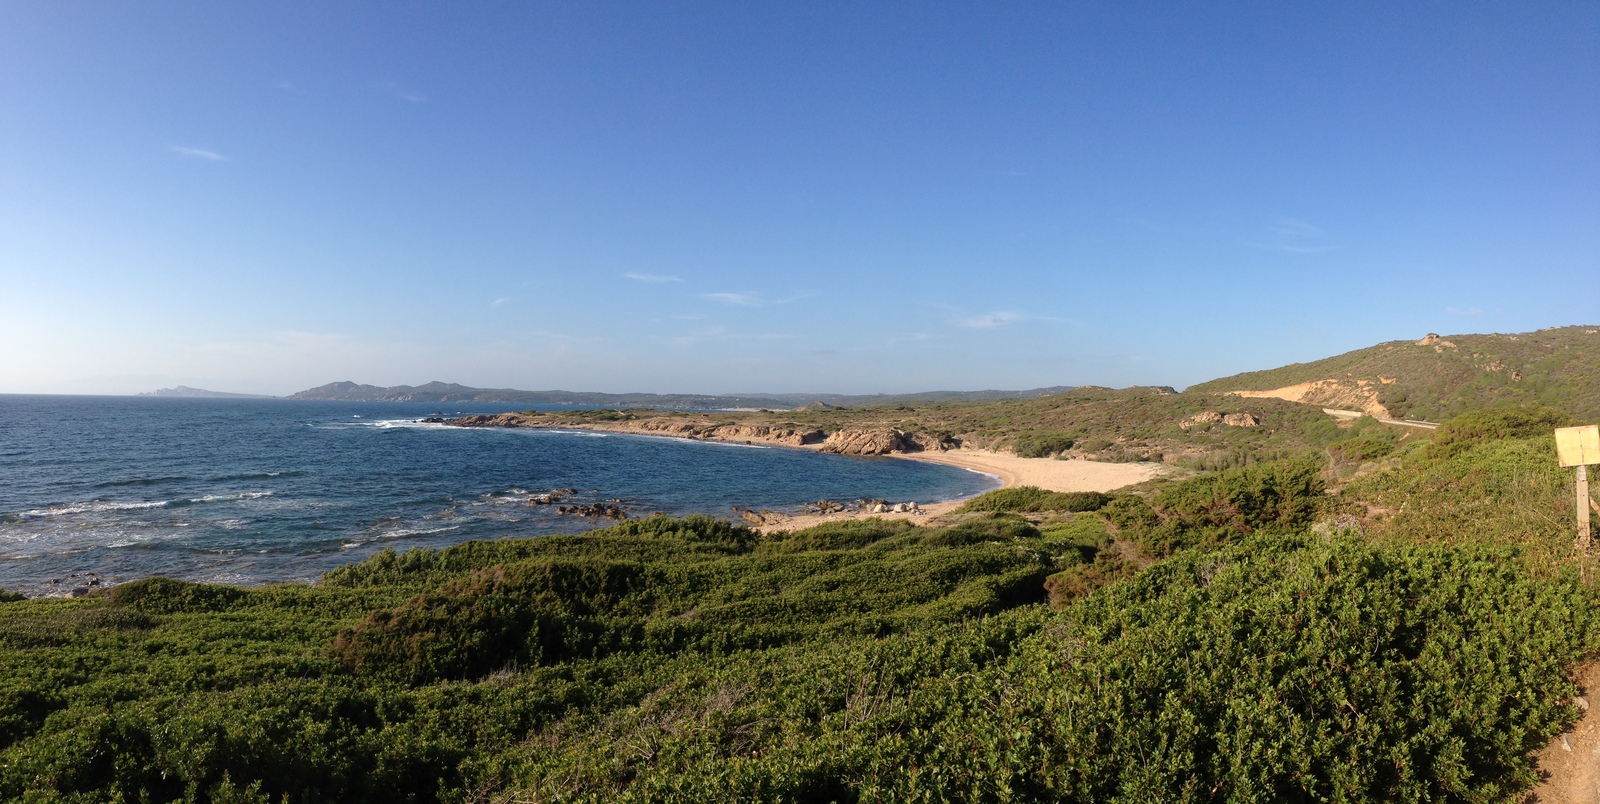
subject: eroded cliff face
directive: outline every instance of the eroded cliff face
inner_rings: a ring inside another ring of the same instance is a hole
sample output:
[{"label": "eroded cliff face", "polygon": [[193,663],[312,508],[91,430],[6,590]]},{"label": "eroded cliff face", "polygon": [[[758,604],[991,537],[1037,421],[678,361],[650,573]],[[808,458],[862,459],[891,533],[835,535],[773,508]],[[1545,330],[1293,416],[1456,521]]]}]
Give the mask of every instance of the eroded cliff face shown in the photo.
[{"label": "eroded cliff face", "polygon": [[893,429],[863,430],[846,428],[837,431],[828,437],[819,450],[826,452],[850,455],[877,455],[926,451],[940,451],[957,447],[958,443],[951,439]]},{"label": "eroded cliff face", "polygon": [[952,439],[891,429],[864,430],[847,428],[839,430],[830,435],[816,429],[809,430],[757,424],[722,424],[665,417],[610,421],[568,422],[549,419],[536,414],[503,413],[488,415],[472,415],[451,419],[429,419],[425,421],[462,427],[504,427],[567,428],[752,444],[759,443],[798,447],[820,444],[819,451],[847,455],[876,455],[950,449],[960,445]]}]

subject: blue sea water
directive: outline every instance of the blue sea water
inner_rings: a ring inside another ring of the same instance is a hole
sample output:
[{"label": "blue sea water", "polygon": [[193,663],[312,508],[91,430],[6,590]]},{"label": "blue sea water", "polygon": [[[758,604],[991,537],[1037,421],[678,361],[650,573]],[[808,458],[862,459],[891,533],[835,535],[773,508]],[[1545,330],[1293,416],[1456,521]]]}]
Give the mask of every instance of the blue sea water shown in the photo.
[{"label": "blue sea water", "polygon": [[793,511],[816,499],[850,500],[863,497],[925,502],[963,498],[998,486],[993,477],[951,467],[905,460],[824,455],[802,450],[572,431],[449,428],[416,421],[432,414],[503,412],[526,405],[457,405],[259,400],[0,395],[0,587],[39,596],[155,575],[236,584],[315,580],[324,571],[386,548],[442,547],[468,540],[577,532],[610,524],[528,504],[531,497],[552,489],[576,488],[575,503],[619,499],[632,515],[706,513],[728,517],[732,506]]}]

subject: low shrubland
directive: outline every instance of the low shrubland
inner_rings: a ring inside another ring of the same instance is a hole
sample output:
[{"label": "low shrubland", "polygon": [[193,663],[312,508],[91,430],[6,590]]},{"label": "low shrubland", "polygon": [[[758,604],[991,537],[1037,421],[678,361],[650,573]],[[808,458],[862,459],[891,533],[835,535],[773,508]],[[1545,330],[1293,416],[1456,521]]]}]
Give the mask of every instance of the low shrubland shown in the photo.
[{"label": "low shrubland", "polygon": [[37,801],[1213,801],[1517,801],[1538,778],[1529,755],[1576,718],[1569,668],[1600,652],[1600,604],[1590,567],[1571,554],[1570,488],[1534,413],[1452,423],[1436,448],[1338,446],[1344,459],[1396,463],[1339,485],[1334,465],[1310,453],[1264,460],[1130,494],[1072,495],[1013,488],[975,499],[946,526],[866,519],[766,535],[713,518],[648,518],[578,535],[468,543],[448,549],[387,552],[328,573],[320,583],[240,589],[151,578],[84,599],[0,601],[0,799]]}]

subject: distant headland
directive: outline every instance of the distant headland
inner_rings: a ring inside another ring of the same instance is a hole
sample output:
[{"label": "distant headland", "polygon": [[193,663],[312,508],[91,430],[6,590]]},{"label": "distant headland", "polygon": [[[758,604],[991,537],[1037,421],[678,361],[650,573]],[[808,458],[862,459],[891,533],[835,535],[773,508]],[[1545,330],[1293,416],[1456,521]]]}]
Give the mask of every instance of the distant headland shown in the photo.
[{"label": "distant headland", "polygon": [[809,406],[814,409],[876,405],[962,401],[972,402],[1036,398],[1073,390],[1068,385],[1026,390],[935,391],[903,394],[876,394],[854,395],[822,393],[739,394],[724,395],[579,392],[560,390],[539,391],[481,388],[435,381],[418,386],[405,385],[382,387],[345,381],[326,384],[282,397],[218,392],[179,385],[139,395],[166,397],[275,399],[362,402],[495,403],[591,406],[614,408],[646,408],[668,410],[786,410]]}]

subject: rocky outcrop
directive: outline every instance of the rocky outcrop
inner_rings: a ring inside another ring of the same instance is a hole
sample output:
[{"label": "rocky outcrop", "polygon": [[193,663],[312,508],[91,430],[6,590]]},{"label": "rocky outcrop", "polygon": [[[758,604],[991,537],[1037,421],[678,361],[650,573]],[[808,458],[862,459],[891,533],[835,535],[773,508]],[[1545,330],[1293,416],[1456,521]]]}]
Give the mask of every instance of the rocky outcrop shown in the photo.
[{"label": "rocky outcrop", "polygon": [[1259,418],[1249,413],[1239,413],[1225,414],[1218,412],[1208,411],[1194,415],[1179,423],[1180,428],[1186,430],[1196,426],[1221,423],[1227,426],[1242,427],[1253,427],[1260,426],[1261,422]]},{"label": "rocky outcrop", "polygon": [[463,427],[508,427],[571,428],[740,443],[771,443],[789,446],[802,446],[824,441],[824,433],[819,430],[802,430],[764,425],[718,424],[662,417],[657,418],[568,423],[540,418],[536,415],[517,413],[504,413],[488,415],[470,415],[452,419],[430,418],[421,421]]},{"label": "rocky outcrop", "polygon": [[626,520],[628,515],[625,509],[619,504],[615,502],[599,502],[590,504],[580,504],[569,506],[560,506],[556,509],[558,514],[598,518],[604,518],[616,521]]},{"label": "rocky outcrop", "polygon": [[858,455],[869,456],[900,452],[920,451],[921,447],[904,432],[894,429],[870,430],[846,429],[837,430],[824,441],[819,451],[844,455]]},{"label": "rocky outcrop", "polygon": [[824,441],[819,451],[845,455],[878,455],[927,451],[941,451],[958,447],[960,442],[947,437],[903,431],[898,429],[881,429],[867,430],[847,428],[835,432]]},{"label": "rocky outcrop", "polygon": [[1179,423],[1180,428],[1186,430],[1199,425],[1216,423],[1223,420],[1223,414],[1216,412],[1207,411],[1194,415]]},{"label": "rocky outcrop", "polygon": [[772,444],[794,447],[821,444],[820,451],[838,454],[865,456],[953,449],[960,446],[958,440],[945,436],[910,432],[889,428],[867,430],[846,428],[829,435],[818,429],[805,429],[759,424],[722,424],[675,417],[631,418],[577,422],[569,422],[544,417],[539,414],[503,413],[488,415],[470,415],[452,419],[430,418],[421,421],[463,427],[508,427],[569,428],[749,444]]}]

